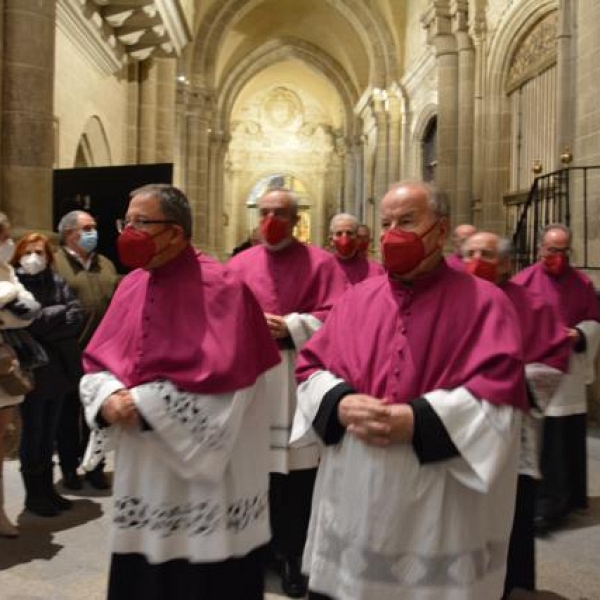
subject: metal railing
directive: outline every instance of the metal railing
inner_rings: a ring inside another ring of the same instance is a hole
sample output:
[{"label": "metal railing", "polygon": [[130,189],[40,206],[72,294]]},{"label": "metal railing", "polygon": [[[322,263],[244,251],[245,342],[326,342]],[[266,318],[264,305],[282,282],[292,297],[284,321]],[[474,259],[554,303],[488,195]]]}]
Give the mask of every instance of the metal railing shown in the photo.
[{"label": "metal railing", "polygon": [[[507,231],[513,230],[512,240],[514,252],[515,271],[517,271],[533,263],[537,258],[537,251],[543,227],[551,223],[562,223],[571,229],[574,251],[572,263],[580,269],[600,270],[600,253],[591,245],[600,243],[600,166],[570,167],[536,177],[525,201],[508,203],[507,208]],[[589,212],[595,206],[595,213]]]}]

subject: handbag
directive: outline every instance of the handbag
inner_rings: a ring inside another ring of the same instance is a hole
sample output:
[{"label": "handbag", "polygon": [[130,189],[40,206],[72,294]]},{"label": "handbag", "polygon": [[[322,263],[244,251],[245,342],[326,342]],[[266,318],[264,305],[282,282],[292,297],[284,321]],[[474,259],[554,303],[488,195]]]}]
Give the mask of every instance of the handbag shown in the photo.
[{"label": "handbag", "polygon": [[9,396],[21,396],[31,391],[34,385],[33,376],[22,370],[16,353],[10,345],[3,342],[0,345],[0,385]]}]

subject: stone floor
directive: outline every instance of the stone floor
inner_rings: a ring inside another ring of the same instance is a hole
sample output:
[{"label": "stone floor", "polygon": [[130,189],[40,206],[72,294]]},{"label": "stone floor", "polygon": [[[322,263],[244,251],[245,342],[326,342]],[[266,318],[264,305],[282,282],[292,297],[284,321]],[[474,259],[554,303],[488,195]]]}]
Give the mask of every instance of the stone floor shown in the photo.
[{"label": "stone floor", "polygon": [[[22,511],[23,495],[17,461],[10,460],[5,463],[5,478],[8,515],[20,523],[21,537],[15,540],[0,539],[0,600],[100,600],[104,598],[108,559],[107,541],[110,524],[110,495],[87,488],[78,493],[68,494],[75,502],[75,509],[54,518],[37,517]],[[538,588],[543,591],[533,593],[513,593],[512,600],[539,599],[600,600],[600,437],[592,436],[588,439],[590,484],[590,507],[586,514],[575,515],[564,529],[538,543]],[[277,581],[271,579],[267,584],[267,600],[277,600],[285,597],[280,594]]]}]

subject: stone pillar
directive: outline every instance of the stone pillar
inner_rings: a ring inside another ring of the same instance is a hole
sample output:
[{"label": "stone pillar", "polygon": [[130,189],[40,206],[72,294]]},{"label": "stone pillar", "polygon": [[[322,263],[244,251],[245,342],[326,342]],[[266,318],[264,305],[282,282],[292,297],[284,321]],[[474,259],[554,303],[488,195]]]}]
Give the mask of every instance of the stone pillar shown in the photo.
[{"label": "stone pillar", "polygon": [[139,139],[140,133],[139,129],[140,105],[140,63],[134,62],[127,66],[127,125],[126,148],[126,156],[129,164],[137,164],[139,161]]},{"label": "stone pillar", "polygon": [[388,177],[388,186],[400,180],[401,148],[402,112],[401,100],[393,93],[389,95],[389,154]]},{"label": "stone pillar", "polygon": [[375,117],[376,125],[375,175],[375,196],[380,199],[387,192],[389,185],[389,158],[388,154],[389,146],[388,117],[386,109],[386,98],[383,97],[383,91],[378,94],[374,94],[372,102],[372,109]]},{"label": "stone pillar", "polygon": [[428,34],[428,41],[434,46],[436,58],[438,82],[437,154],[436,185],[448,194],[450,201],[452,214],[457,214],[456,193],[457,145],[458,127],[458,59],[456,38],[452,32],[452,27],[450,7],[448,2],[443,0],[435,0],[431,5],[428,12],[423,18]]},{"label": "stone pillar", "polygon": [[2,5],[2,44],[3,48],[1,74],[2,81],[0,170],[2,174],[0,185],[1,208],[17,228],[52,230],[52,170],[54,159],[54,127],[53,104],[55,24],[56,3],[22,0],[3,0]]},{"label": "stone pillar", "polygon": [[209,221],[208,242],[209,250],[219,257],[223,257],[223,194],[224,172],[224,159],[227,147],[228,139],[225,133],[221,131],[213,131],[210,136],[209,155],[209,177],[208,175],[209,187],[208,195],[209,201],[209,207],[208,223]]},{"label": "stone pillar", "polygon": [[139,137],[138,154],[140,163],[173,162],[174,152],[174,140],[176,101],[176,64],[174,60],[168,59],[153,59],[140,64],[139,111]]},{"label": "stone pillar", "polygon": [[205,91],[198,87],[185,83],[180,83],[177,93],[177,141],[178,145],[179,165],[176,170],[176,185],[180,185],[189,199],[192,211],[193,225],[193,243],[202,248],[207,247],[209,226],[208,219],[208,147],[210,131],[209,123],[210,112]]},{"label": "stone pillar", "polygon": [[572,0],[559,0],[558,24],[557,71],[557,106],[556,110],[557,128],[557,150],[554,154],[555,160],[554,169],[560,169],[564,167],[560,159],[560,155],[567,146],[572,150],[574,146],[575,121],[574,116],[575,104],[574,75],[577,71],[574,64],[572,43],[573,15],[574,10]]},{"label": "stone pillar", "polygon": [[473,222],[477,227],[481,226],[480,210],[483,191],[484,162],[483,127],[484,116],[483,111],[484,83],[486,70],[485,39],[485,18],[476,15],[471,26],[471,35],[474,42],[475,59],[473,99],[473,147],[472,196],[476,205],[472,208]]},{"label": "stone pillar", "polygon": [[456,224],[473,222],[472,208],[473,136],[474,120],[474,94],[475,54],[473,45],[467,29],[467,0],[455,0],[453,7],[453,25],[457,42],[458,58],[458,118],[457,143],[456,196],[456,206],[452,220]]}]

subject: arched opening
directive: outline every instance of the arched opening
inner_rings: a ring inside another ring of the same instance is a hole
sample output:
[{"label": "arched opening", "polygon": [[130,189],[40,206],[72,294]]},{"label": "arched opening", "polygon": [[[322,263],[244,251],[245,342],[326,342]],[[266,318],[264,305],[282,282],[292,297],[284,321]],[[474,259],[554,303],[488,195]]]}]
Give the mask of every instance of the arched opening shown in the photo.
[{"label": "arched opening", "polygon": [[83,132],[80,137],[75,156],[74,167],[109,166],[112,164],[110,149],[105,130],[98,116],[92,116],[87,121]]}]

